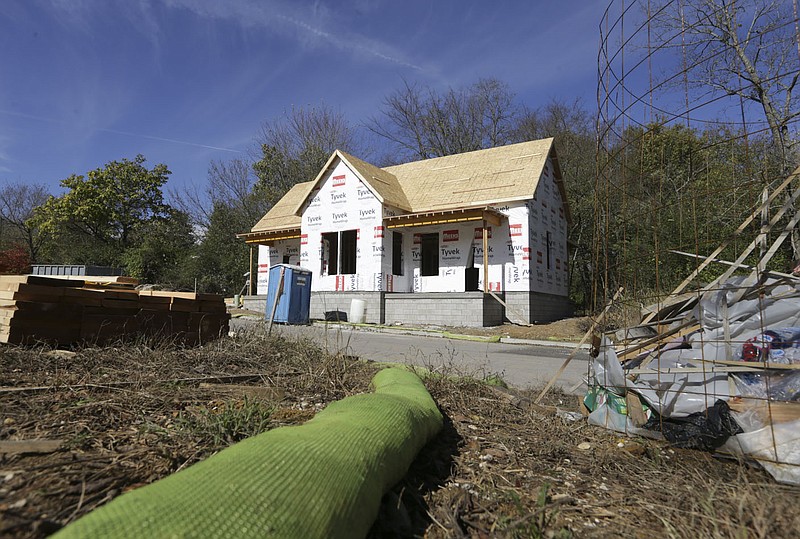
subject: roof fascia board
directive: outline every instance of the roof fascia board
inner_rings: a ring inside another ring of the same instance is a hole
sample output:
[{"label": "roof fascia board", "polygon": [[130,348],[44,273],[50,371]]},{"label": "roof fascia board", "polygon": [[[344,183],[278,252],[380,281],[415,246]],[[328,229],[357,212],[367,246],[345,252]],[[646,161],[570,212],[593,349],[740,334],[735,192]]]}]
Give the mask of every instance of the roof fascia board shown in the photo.
[{"label": "roof fascia board", "polygon": [[562,202],[564,206],[566,220],[568,224],[572,224],[571,211],[568,202],[565,184],[563,178],[557,153],[554,141],[551,145],[548,155],[548,160],[552,162],[554,180],[558,188],[562,198]]},{"label": "roof fascia board", "polygon": [[331,155],[313,181],[308,195],[306,195],[294,209],[293,213],[296,215],[301,215],[302,209],[311,193],[315,190],[322,181],[324,177],[332,166],[333,162],[337,158],[341,159],[342,157],[336,149]]},{"label": "roof fascia board", "polygon": [[244,240],[246,244],[259,244],[266,245],[275,241],[300,238],[301,236],[301,232],[300,228],[293,228],[289,229],[284,229],[269,231],[263,231],[239,234],[236,235],[237,238]]},{"label": "roof fascia board", "polygon": [[477,208],[465,208],[450,210],[433,211],[389,217],[384,219],[388,229],[401,228],[405,228],[474,221],[484,221],[495,226],[499,226],[505,216],[495,211],[485,207]]}]

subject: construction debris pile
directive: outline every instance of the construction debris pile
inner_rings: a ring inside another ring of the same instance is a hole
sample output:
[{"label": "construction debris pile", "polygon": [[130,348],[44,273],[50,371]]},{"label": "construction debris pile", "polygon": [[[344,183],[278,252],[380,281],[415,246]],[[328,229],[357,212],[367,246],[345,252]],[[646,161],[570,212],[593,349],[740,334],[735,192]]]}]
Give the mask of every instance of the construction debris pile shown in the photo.
[{"label": "construction debris pile", "polygon": [[202,343],[228,333],[229,316],[222,296],[212,294],[135,290],[136,281],[129,278],[88,278],[84,280],[29,276],[0,276],[0,343],[26,344],[45,343],[61,346],[81,343],[102,344],[139,338],[162,338],[190,345]]},{"label": "construction debris pile", "polygon": [[[590,368],[589,390],[584,401],[592,423],[623,432],[663,438],[678,446],[726,453],[755,460],[778,481],[800,485],[800,279],[797,267],[790,274],[767,270],[767,265],[800,221],[800,212],[789,212],[800,197],[800,189],[795,189],[767,221],[770,206],[800,175],[799,167],[747,217],[731,237],[707,257],[672,250],[674,254],[691,256],[703,261],[660,303],[646,309],[640,325],[602,335],[595,344],[595,358]],[[716,258],[761,215],[761,231],[732,263]],[[695,291],[686,290],[712,262],[729,266],[720,276]],[[787,215],[791,217],[767,249],[767,236]],[[758,249],[756,266],[748,266],[743,262]],[[734,272],[746,269],[746,275],[736,276]]]},{"label": "construction debris pile", "polygon": [[603,335],[592,365],[590,388],[584,402],[590,411],[589,422],[621,432],[663,438],[678,446],[717,451],[754,458],[778,481],[800,484],[800,318],[800,280],[789,278],[765,278],[748,286],[748,277],[734,277],[708,290],[677,298],[657,312],[645,317],[645,324]]}]

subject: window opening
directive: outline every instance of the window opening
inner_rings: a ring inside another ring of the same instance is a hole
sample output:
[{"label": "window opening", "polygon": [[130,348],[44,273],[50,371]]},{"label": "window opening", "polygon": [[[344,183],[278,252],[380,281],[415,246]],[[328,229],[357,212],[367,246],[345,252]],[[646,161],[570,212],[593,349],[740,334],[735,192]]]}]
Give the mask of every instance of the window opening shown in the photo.
[{"label": "window opening", "polygon": [[340,232],[340,243],[341,247],[340,252],[340,274],[356,274],[357,248],[357,230],[348,230]]},{"label": "window opening", "polygon": [[322,275],[334,275],[338,274],[338,232],[322,233]]},{"label": "window opening", "polygon": [[430,233],[428,234],[421,234],[421,276],[436,276],[439,272],[439,233]]},{"label": "window opening", "polygon": [[399,232],[393,231],[392,240],[392,274],[402,276],[403,274],[403,235]]}]

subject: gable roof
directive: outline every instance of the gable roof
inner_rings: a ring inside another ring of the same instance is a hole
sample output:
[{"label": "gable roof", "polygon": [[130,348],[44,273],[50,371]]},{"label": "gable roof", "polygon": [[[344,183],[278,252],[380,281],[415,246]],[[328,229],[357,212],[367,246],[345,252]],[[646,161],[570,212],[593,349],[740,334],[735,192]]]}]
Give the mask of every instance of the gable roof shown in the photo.
[{"label": "gable roof", "polygon": [[[356,175],[382,204],[393,206],[405,211],[410,211],[411,207],[402,188],[395,177],[390,173],[344,152],[335,150],[315,179],[311,182],[312,186],[308,193],[319,187],[325,178],[329,170],[332,170],[338,160],[344,162]],[[294,209],[295,213],[300,214],[307,197],[298,202]]]},{"label": "gable roof", "polygon": [[405,211],[411,211],[412,206],[410,204],[405,191],[394,174],[385,169],[382,169],[346,153],[339,152],[342,156],[347,164],[378,194],[377,198],[386,205],[390,205]]},{"label": "gable roof", "polygon": [[528,199],[532,198],[553,145],[553,138],[544,139],[424,160],[388,167],[382,169],[394,175],[402,187],[414,212],[421,212],[480,206]]},{"label": "gable roof", "polygon": [[250,234],[300,228],[302,207],[339,159],[345,163],[382,203],[410,213],[436,212],[468,209],[531,199],[536,190],[548,159],[552,162],[554,179],[562,197],[567,221],[571,221],[568,205],[553,138],[514,144],[380,168],[339,150],[334,152],[314,180],[295,185],[252,229]]},{"label": "gable roof", "polygon": [[295,206],[305,200],[310,193],[313,187],[313,182],[303,182],[295,185],[278,201],[273,206],[252,228],[250,232],[266,232],[276,230],[283,230],[293,228],[300,228],[302,219],[294,210]]}]

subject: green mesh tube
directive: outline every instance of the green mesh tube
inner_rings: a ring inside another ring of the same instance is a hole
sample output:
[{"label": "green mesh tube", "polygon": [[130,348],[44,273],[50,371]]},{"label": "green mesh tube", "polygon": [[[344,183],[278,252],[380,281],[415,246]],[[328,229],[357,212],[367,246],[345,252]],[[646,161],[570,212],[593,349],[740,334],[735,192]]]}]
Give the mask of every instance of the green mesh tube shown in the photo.
[{"label": "green mesh tube", "polygon": [[152,484],[127,493],[69,525],[54,536],[58,538],[123,537],[160,538],[168,537],[229,538],[253,537],[308,538],[364,537],[377,515],[382,495],[402,478],[418,452],[442,428],[442,417],[434,401],[416,375],[403,369],[391,368],[380,371],[373,379],[374,393],[352,396],[331,404],[304,425],[278,428],[240,442],[201,462]]}]

